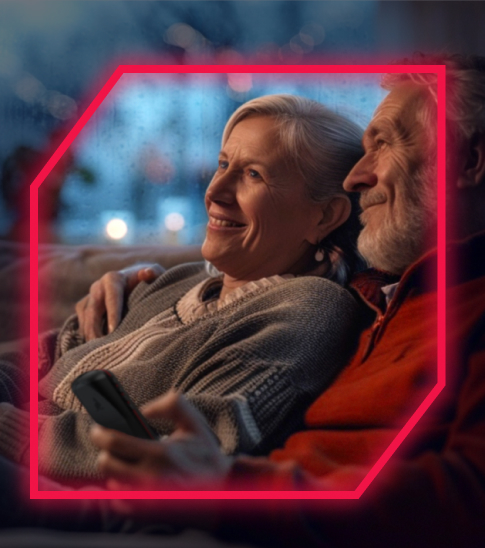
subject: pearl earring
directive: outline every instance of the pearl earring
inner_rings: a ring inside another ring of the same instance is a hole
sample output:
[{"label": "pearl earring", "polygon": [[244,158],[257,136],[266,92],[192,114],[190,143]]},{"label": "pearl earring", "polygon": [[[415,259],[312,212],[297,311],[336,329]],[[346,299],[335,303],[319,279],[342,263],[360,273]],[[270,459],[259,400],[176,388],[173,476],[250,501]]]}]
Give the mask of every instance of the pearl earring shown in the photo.
[{"label": "pearl earring", "polygon": [[318,249],[315,254],[315,260],[318,262],[322,262],[324,258],[324,253],[323,249],[319,248]]}]

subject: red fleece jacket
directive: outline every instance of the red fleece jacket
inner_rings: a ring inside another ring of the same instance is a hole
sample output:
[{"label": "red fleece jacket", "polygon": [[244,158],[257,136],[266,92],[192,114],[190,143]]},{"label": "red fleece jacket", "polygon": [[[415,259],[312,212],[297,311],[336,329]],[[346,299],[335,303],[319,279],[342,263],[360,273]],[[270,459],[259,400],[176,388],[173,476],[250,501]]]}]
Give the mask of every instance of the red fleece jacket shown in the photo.
[{"label": "red fleece jacket", "polygon": [[[447,306],[447,385],[390,461],[359,500],[285,501],[264,501],[260,504],[226,503],[224,514],[224,533],[231,537],[261,540],[266,536],[280,546],[360,546],[379,547],[482,546],[485,541],[485,235],[481,234],[458,245],[448,245],[449,264],[468,267],[448,271]],[[376,298],[380,293],[368,274],[357,277],[354,285],[368,304],[378,311],[375,324],[363,334],[355,357],[330,388],[315,401],[306,414],[306,430],[291,436],[283,448],[272,453],[269,459],[239,459],[234,467],[230,486],[248,482],[256,489],[310,489],[317,490],[354,489],[362,477],[362,472],[374,463],[436,382],[436,257],[432,252],[409,269],[404,275],[385,313],[381,314]]]}]

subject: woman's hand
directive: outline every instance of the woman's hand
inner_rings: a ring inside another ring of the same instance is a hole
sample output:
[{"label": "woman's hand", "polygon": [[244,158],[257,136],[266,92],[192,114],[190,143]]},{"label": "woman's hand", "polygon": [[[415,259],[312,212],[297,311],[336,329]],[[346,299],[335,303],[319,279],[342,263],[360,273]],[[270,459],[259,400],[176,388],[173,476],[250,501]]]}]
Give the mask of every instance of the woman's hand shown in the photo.
[{"label": "woman's hand", "polygon": [[108,333],[112,332],[120,324],[125,297],[141,282],[151,282],[165,271],[159,264],[139,264],[119,271],[111,271],[105,274],[98,280],[91,285],[89,294],[76,304],[75,310],[78,317],[80,334],[88,341],[103,336],[103,318],[106,313],[108,324]]},{"label": "woman's hand", "polygon": [[91,438],[94,444],[102,450],[98,458],[98,467],[109,478],[108,487],[114,490],[165,490],[169,489],[218,490],[222,488],[232,464],[232,458],[225,455],[220,451],[218,440],[200,413],[190,405],[182,395],[171,391],[166,395],[151,402],[141,409],[146,418],[163,418],[174,422],[175,429],[171,436],[155,441],[140,439],[96,425],[91,429]]}]

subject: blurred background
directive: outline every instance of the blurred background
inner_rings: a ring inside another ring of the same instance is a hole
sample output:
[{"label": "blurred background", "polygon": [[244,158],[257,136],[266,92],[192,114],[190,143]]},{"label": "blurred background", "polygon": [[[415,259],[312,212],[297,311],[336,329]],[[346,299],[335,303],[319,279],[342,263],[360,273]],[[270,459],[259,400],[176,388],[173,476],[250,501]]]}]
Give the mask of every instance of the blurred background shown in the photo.
[{"label": "blurred background", "polygon": [[[0,239],[28,242],[28,191],[32,181],[118,64],[242,64],[246,62],[283,64],[332,63],[387,63],[418,50],[426,53],[444,51],[485,54],[485,2],[303,1],[125,1],[15,1],[0,1]],[[135,243],[200,244],[205,232],[204,193],[216,166],[223,126],[232,112],[245,101],[262,94],[284,92],[309,96],[365,125],[383,95],[378,76],[270,75],[224,73],[216,75],[124,75],[40,188],[39,235],[41,243],[111,243],[116,246]]]}]

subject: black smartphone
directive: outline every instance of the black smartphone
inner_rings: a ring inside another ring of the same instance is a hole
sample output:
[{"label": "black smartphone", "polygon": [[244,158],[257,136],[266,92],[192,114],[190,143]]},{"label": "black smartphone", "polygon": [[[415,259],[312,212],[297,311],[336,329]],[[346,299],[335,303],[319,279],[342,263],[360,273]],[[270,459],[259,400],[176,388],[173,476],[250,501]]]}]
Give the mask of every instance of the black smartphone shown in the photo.
[{"label": "black smartphone", "polygon": [[148,424],[146,420],[129,397],[113,373],[107,370],[93,370],[81,375],[74,380],[71,386],[74,393],[88,412],[95,422],[107,428],[114,429],[136,437],[147,439],[158,439],[158,435]]}]

